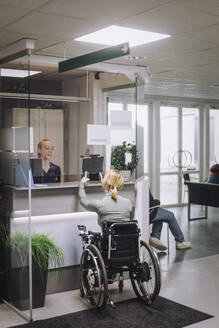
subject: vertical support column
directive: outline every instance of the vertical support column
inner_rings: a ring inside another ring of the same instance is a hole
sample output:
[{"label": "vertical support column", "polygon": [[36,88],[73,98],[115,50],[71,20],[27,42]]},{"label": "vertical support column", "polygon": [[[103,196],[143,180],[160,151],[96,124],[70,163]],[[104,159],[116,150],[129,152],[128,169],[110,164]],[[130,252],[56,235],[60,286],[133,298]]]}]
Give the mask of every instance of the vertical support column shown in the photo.
[{"label": "vertical support column", "polygon": [[144,139],[144,127],[141,126],[140,121],[140,117],[142,117],[138,114],[143,110],[142,107],[144,104],[144,89],[145,85],[144,82],[141,77],[137,74],[136,75],[136,142],[137,150],[139,155],[139,160],[136,172],[138,178],[144,175],[144,154],[145,150]]},{"label": "vertical support column", "polygon": [[152,190],[154,197],[159,198],[160,194],[160,155],[161,157],[160,150],[161,152],[160,145],[160,101],[154,101],[153,103],[153,107],[150,119],[152,119],[151,124],[150,139],[151,137],[151,145],[150,154],[151,158],[150,163],[153,163],[152,166],[150,164],[151,178],[152,180],[150,184],[150,187]]},{"label": "vertical support column", "polygon": [[148,243],[149,241],[149,178],[145,176],[143,176],[136,180],[135,187],[136,199],[136,203],[135,214],[134,216],[137,221],[138,219],[138,223],[141,230],[141,239],[142,239]]},{"label": "vertical support column", "polygon": [[[100,80],[96,80],[94,75],[92,72],[92,101],[91,106],[92,104],[92,109],[90,109],[93,115],[91,120],[92,124],[107,124],[108,119],[107,112],[108,108],[107,103],[107,97],[105,96],[103,97],[102,87],[101,82]],[[110,165],[111,161],[110,159],[111,153],[111,146],[102,146],[94,145],[92,146],[93,150],[93,153],[103,155],[105,160],[104,170],[107,171],[110,169]]]},{"label": "vertical support column", "polygon": [[182,153],[181,151],[186,149],[183,149],[182,140],[182,107],[181,104],[178,108],[178,145],[179,155],[178,161],[179,165],[178,178],[178,204],[182,205],[182,173],[183,167],[182,169],[183,161]]},{"label": "vertical support column", "polygon": [[209,148],[210,144],[209,139],[210,141],[209,128],[209,106],[210,105],[206,104],[200,107],[200,119],[199,140],[199,160],[200,176],[200,180],[201,180],[205,179],[208,175],[209,171]]}]

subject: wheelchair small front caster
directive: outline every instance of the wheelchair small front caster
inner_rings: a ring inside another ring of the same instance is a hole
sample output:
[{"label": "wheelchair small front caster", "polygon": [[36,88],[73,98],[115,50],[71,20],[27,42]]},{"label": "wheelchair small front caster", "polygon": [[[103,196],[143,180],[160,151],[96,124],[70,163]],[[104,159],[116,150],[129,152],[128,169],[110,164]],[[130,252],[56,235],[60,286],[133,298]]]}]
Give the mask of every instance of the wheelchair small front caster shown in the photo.
[{"label": "wheelchair small front caster", "polygon": [[116,307],[113,301],[111,299],[109,303],[110,305],[113,309],[116,309]]}]

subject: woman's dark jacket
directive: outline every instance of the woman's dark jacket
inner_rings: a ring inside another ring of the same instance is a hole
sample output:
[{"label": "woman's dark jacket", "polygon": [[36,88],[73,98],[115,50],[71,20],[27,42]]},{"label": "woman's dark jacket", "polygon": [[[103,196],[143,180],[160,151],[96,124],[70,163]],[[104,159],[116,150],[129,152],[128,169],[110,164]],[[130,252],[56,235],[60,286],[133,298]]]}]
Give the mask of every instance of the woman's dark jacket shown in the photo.
[{"label": "woman's dark jacket", "polygon": [[150,224],[155,216],[156,216],[158,208],[153,208],[155,209],[151,208],[158,205],[160,205],[160,201],[158,199],[154,199],[150,191],[149,189],[149,218]]}]

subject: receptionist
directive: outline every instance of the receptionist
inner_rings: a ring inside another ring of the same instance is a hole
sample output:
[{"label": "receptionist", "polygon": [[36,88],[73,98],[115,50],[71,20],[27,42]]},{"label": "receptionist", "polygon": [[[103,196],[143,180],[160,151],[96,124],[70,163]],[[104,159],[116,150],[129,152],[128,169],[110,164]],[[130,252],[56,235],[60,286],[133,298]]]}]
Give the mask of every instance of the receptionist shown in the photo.
[{"label": "receptionist", "polygon": [[54,151],[54,146],[51,140],[47,139],[42,139],[38,144],[38,157],[43,159],[42,160],[42,164],[43,172],[42,182],[45,183],[56,183],[61,182],[61,171],[60,167],[51,162],[51,159],[53,155]]}]

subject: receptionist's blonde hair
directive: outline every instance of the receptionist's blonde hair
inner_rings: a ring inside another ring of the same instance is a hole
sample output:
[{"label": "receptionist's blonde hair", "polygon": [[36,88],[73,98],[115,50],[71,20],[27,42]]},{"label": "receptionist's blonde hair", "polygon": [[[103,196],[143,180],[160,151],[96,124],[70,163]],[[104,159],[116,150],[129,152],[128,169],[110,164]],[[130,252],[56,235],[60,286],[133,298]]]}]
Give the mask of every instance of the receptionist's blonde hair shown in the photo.
[{"label": "receptionist's blonde hair", "polygon": [[102,181],[102,186],[105,191],[111,191],[112,197],[115,200],[117,200],[118,194],[118,190],[119,190],[123,187],[124,183],[124,178],[120,171],[118,170],[112,169],[106,173],[103,180]]}]

